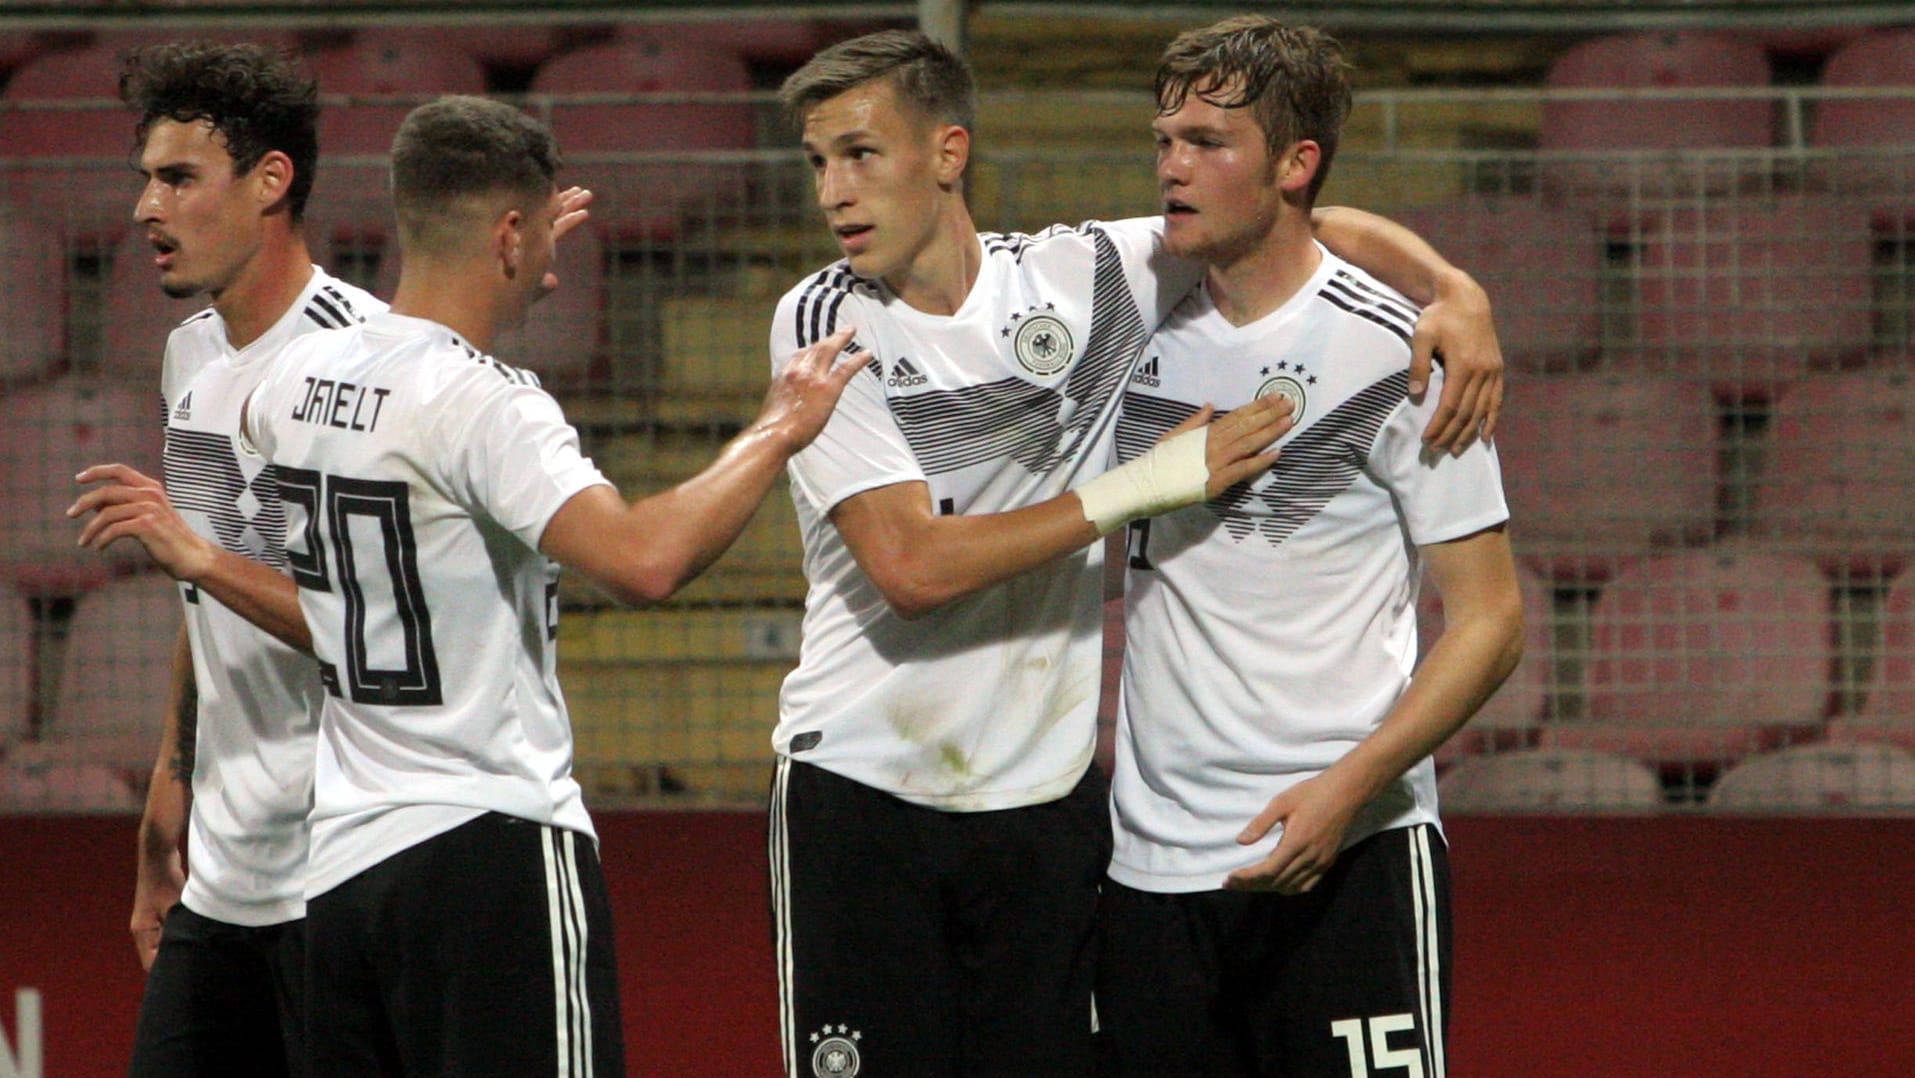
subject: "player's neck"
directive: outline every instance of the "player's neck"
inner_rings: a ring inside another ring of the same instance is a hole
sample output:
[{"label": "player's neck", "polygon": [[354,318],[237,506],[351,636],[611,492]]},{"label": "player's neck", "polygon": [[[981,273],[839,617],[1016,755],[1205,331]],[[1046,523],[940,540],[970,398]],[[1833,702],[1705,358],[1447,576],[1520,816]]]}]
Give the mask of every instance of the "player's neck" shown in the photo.
[{"label": "player's neck", "polygon": [[955,197],[945,204],[930,240],[906,267],[884,277],[884,284],[906,304],[924,313],[945,316],[953,315],[962,307],[978,278],[982,263],[982,251],[973,220],[961,197]]},{"label": "player's neck", "polygon": [[456,332],[470,345],[481,352],[488,352],[499,329],[502,302],[497,290],[483,286],[490,278],[474,271],[474,266],[455,259],[415,256],[402,261],[400,277],[389,307],[391,313],[436,322]]},{"label": "player's neck", "polygon": [[1321,253],[1314,241],[1307,218],[1286,216],[1259,243],[1235,258],[1209,264],[1205,285],[1218,312],[1234,326],[1244,326],[1261,319],[1284,305],[1312,278],[1321,263]]},{"label": "player's neck", "polygon": [[243,349],[257,340],[282,318],[306,288],[314,272],[311,258],[302,236],[294,231],[283,234],[269,234],[259,251],[228,286],[213,297],[213,304],[223,322],[228,343],[235,350]]}]

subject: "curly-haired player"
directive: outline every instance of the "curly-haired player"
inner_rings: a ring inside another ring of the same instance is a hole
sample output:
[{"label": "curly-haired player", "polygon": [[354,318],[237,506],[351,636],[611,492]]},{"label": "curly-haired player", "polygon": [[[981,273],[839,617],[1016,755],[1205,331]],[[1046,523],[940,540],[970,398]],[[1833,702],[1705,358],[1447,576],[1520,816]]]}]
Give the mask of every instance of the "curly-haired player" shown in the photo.
[{"label": "curly-haired player", "polygon": [[[321,685],[317,666],[192,587],[182,588],[185,613],[160,749],[141,826],[131,932],[149,976],[139,1018],[131,1073],[137,1076],[305,1074],[303,995],[308,824]],[[136,151],[144,182],[134,213],[152,246],[159,287],[177,299],[205,293],[213,304],[180,324],[166,343],[160,383],[166,415],[165,483],[193,531],[230,551],[284,568],[285,523],[275,469],[236,445],[240,403],[273,367],[285,343],[310,332],[356,324],[385,304],[313,266],[299,224],[315,176],[317,107],[315,82],[278,53],[259,45],[186,42],[149,46],[130,55],[120,79],[120,95],[137,114]]]}]

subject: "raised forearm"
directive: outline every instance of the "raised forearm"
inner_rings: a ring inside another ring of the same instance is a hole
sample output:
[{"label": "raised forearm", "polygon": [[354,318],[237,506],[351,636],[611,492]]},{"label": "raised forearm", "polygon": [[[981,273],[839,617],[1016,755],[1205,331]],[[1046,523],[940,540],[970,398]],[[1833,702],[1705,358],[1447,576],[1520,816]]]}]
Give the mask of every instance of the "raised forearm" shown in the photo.
[{"label": "raised forearm", "polygon": [[1419,304],[1428,305],[1440,299],[1472,296],[1483,292],[1473,278],[1444,259],[1433,247],[1411,230],[1384,217],[1350,207],[1324,207],[1312,212],[1312,226],[1319,240],[1336,255],[1364,269]]}]

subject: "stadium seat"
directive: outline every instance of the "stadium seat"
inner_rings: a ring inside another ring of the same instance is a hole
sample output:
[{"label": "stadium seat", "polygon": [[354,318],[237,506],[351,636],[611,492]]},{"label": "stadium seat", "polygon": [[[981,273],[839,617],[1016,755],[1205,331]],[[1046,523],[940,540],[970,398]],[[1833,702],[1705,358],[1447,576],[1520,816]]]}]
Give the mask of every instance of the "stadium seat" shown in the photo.
[{"label": "stadium seat", "polygon": [[1805,744],[1752,758],[1725,772],[1715,783],[1706,805],[1718,812],[1823,812],[1845,814],[1877,812],[1915,813],[1915,754],[1885,744]]},{"label": "stadium seat", "polygon": [[[320,117],[319,144],[323,156],[363,155],[387,156],[401,120],[413,107],[441,93],[482,94],[486,88],[483,68],[473,56],[432,36],[411,31],[359,30],[349,40],[315,49],[306,56],[326,103]],[[340,95],[357,98],[398,96],[404,99],[389,103],[357,102],[342,104],[330,99]]]},{"label": "stadium seat", "polygon": [[645,777],[667,766],[692,799],[722,803],[761,802],[770,779],[772,759],[769,734],[778,714],[778,696],[783,679],[796,663],[799,616],[788,609],[704,609],[610,610],[563,620],[560,667],[576,735],[579,770],[601,792],[647,793]]},{"label": "stadium seat", "polygon": [[1596,749],[1664,763],[1723,763],[1820,729],[1827,708],[1831,652],[1830,586],[1815,564],[1804,558],[1720,548],[1643,560],[1608,582],[1590,614],[1590,650],[1585,663],[1587,719],[1547,724],[1539,741],[1544,747]]},{"label": "stadium seat", "polygon": [[1871,240],[1866,216],[1852,203],[1809,196],[1782,196],[1699,210],[1654,211],[1639,222],[1643,250],[1637,278],[1638,348],[1619,357],[1619,366],[1700,376],[1737,393],[1764,392],[1777,381],[1801,376],[1808,365],[1832,365],[1864,356],[1871,342]]},{"label": "stadium seat", "polygon": [[0,583],[0,757],[5,757],[8,747],[31,733],[32,717],[33,668],[36,645],[33,618],[27,601],[8,586]]},{"label": "stadium seat", "polygon": [[681,296],[664,299],[659,306],[661,345],[657,381],[659,417],[676,422],[738,424],[749,420],[761,406],[771,376],[767,347],[770,304],[760,299],[719,296]]},{"label": "stadium seat", "polygon": [[[1771,144],[1771,105],[1767,100],[1726,98],[1631,100],[1616,99],[1548,100],[1543,104],[1539,149],[1566,156],[1544,163],[1545,187],[1559,195],[1576,196],[1598,193],[1615,197],[1656,198],[1702,190],[1718,191],[1733,187],[1750,167],[1745,159],[1722,151],[1761,149]],[[1552,62],[1545,81],[1549,89],[1565,91],[1734,88],[1761,88],[1770,84],[1770,64],[1758,45],[1721,34],[1652,32],[1601,37],[1575,46]],[[1577,160],[1576,154],[1599,151],[1602,160]]]},{"label": "stadium seat", "polygon": [[1600,343],[1599,296],[1603,238],[1585,212],[1574,208],[1547,208],[1530,199],[1483,197],[1402,212],[1397,218],[1436,245],[1453,262],[1468,269],[1494,297],[1497,330],[1507,360],[1518,369],[1545,370],[1572,369],[1595,354]]},{"label": "stadium seat", "polygon": [[1764,474],[1756,489],[1755,526],[1758,536],[1820,551],[1827,563],[1867,566],[1915,548],[1915,425],[1915,379],[1908,375],[1851,374],[1823,376],[1788,387],[1775,403]]},{"label": "stadium seat", "polygon": [[126,773],[109,765],[56,759],[42,759],[20,752],[0,762],[0,814],[137,813],[142,803]]},{"label": "stadium seat", "polygon": [[[1817,103],[1811,138],[1814,145],[1843,151],[1836,161],[1836,180],[1841,189],[1896,195],[1877,204],[1879,213],[1903,221],[1915,219],[1910,194],[1915,188],[1915,97],[1870,99],[1828,99]],[[1915,76],[1915,27],[1873,31],[1847,44],[1830,56],[1821,75],[1824,86],[1845,88],[1906,87]]]},{"label": "stadium seat", "polygon": [[617,37],[622,40],[649,43],[663,39],[681,41],[690,35],[699,48],[735,55],[749,62],[796,68],[819,50],[845,36],[842,24],[834,25],[824,20],[753,18],[662,26],[657,24],[628,24],[618,28]]},{"label": "stadium seat", "polygon": [[1639,553],[1656,546],[1704,541],[1712,535],[1717,507],[1718,459],[1716,404],[1705,385],[1667,378],[1574,375],[1518,381],[1511,389],[1516,402],[1499,423],[1497,443],[1514,533],[1522,538],[1525,552],[1549,551],[1576,561],[1575,555]]},{"label": "stadium seat", "polygon": [[111,243],[130,227],[137,185],[126,167],[133,149],[134,117],[117,100],[117,82],[124,62],[122,53],[106,46],[46,52],[20,65],[0,91],[0,100],[19,107],[0,111],[0,154],[9,160],[7,189],[19,207],[45,213],[71,242],[79,239]]},{"label": "stadium seat", "polygon": [[1905,570],[1883,597],[1872,621],[1874,632],[1869,652],[1867,689],[1863,703],[1858,714],[1831,719],[1829,740],[1839,742],[1884,742],[1915,751],[1915,575]]},{"label": "stadium seat", "polygon": [[[568,159],[579,160],[574,172],[598,194],[592,212],[600,227],[621,238],[654,239],[674,234],[683,215],[735,210],[741,189],[742,165],[701,163],[688,155],[748,149],[753,141],[750,105],[739,103],[591,104],[566,102],[567,95],[618,93],[736,93],[751,89],[745,63],[735,55],[672,39],[644,36],[588,46],[554,58],[538,70],[530,87],[536,95],[553,95],[548,118]],[[598,155],[646,155],[645,157],[589,160]]]},{"label": "stadium seat", "polygon": [[67,760],[103,763],[136,773],[151,767],[158,745],[181,614],[180,586],[163,574],[148,572],[118,578],[80,598],[75,607],[62,657],[58,694],[51,716],[41,723],[41,744],[47,753]]},{"label": "stadium seat", "polygon": [[1662,805],[1663,795],[1656,775],[1642,764],[1621,756],[1601,752],[1531,750],[1468,758],[1446,772],[1438,781],[1438,801],[1444,814],[1533,813],[1654,812]]},{"label": "stadium seat", "polygon": [[153,249],[142,232],[135,230],[125,235],[115,247],[107,274],[106,305],[102,316],[100,370],[116,382],[158,394],[164,348],[169,334],[180,322],[210,305],[210,298],[203,294],[183,299],[171,298],[161,289],[157,270],[153,267]]},{"label": "stadium seat", "polygon": [[[1534,572],[1518,566],[1518,577],[1525,621],[1524,654],[1517,668],[1474,716],[1437,754],[1440,763],[1451,757],[1525,744],[1544,712],[1554,667],[1554,606],[1552,586]],[[1432,582],[1425,578],[1418,602],[1419,664],[1443,630],[1443,602]]]},{"label": "stadium seat", "polygon": [[52,370],[64,359],[67,266],[58,235],[41,217],[0,204],[0,324],[6,327],[0,335],[0,387],[36,379]]},{"label": "stadium seat", "polygon": [[158,476],[162,431],[156,376],[149,389],[136,390],[108,381],[71,375],[0,397],[0,519],[0,577],[28,594],[73,594],[99,583],[116,568],[147,564],[147,557],[137,543],[119,542],[103,553],[76,547],[79,525],[63,515],[80,491],[72,477],[87,465],[119,461]]}]

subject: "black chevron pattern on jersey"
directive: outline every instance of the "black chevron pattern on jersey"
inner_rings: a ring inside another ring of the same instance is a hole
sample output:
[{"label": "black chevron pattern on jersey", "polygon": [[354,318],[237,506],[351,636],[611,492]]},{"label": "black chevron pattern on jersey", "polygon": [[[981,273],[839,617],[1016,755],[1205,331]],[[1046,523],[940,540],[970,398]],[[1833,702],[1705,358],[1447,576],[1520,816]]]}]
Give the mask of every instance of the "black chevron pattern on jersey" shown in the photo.
[{"label": "black chevron pattern on jersey", "polygon": [[[1281,544],[1322,511],[1329,502],[1350,487],[1365,466],[1383,424],[1407,395],[1408,372],[1399,370],[1346,399],[1284,445],[1271,479],[1256,491],[1247,483],[1238,483],[1205,505],[1239,541],[1256,532],[1273,545]],[[1119,460],[1129,461],[1144,452],[1161,436],[1198,409],[1194,404],[1132,393],[1127,396],[1117,433]]]},{"label": "black chevron pattern on jersey", "polygon": [[1360,281],[1346,271],[1338,269],[1316,295],[1345,311],[1379,325],[1408,345],[1414,328],[1415,315],[1396,300]]},{"label": "black chevron pattern on jersey", "polygon": [[[801,349],[836,331],[838,313],[846,298],[855,292],[870,298],[878,298],[875,287],[850,272],[847,261],[842,261],[817,273],[806,283],[795,309],[794,335]],[[844,351],[848,354],[854,354],[864,349],[854,339]]]},{"label": "black chevron pattern on jersey", "polygon": [[[915,456],[928,474],[940,474],[1008,456],[1033,472],[1045,472],[1074,455],[1091,435],[1110,402],[1129,379],[1132,363],[1148,332],[1126,282],[1117,248],[1101,231],[1091,229],[1095,250],[1091,322],[1082,351],[1060,389],[1032,384],[1014,377],[953,390],[936,390],[890,398],[890,406]],[[1065,397],[1076,405],[1068,425],[1058,422]]]},{"label": "black chevron pattern on jersey", "polygon": [[313,293],[303,312],[306,318],[324,328],[342,328],[365,322],[365,316],[358,312],[347,297],[339,290],[329,285],[323,285]]},{"label": "black chevron pattern on jersey", "polygon": [[[230,438],[214,432],[167,428],[163,458],[165,482],[169,497],[177,508],[205,513],[223,549],[260,560],[278,569],[285,569],[286,518],[279,496],[276,467],[266,465],[249,484],[245,479]],[[256,551],[242,541],[249,525],[263,541],[263,550]],[[240,504],[240,497],[249,490],[258,505],[249,517]]]}]

